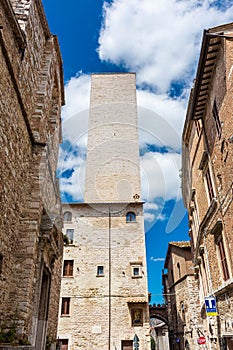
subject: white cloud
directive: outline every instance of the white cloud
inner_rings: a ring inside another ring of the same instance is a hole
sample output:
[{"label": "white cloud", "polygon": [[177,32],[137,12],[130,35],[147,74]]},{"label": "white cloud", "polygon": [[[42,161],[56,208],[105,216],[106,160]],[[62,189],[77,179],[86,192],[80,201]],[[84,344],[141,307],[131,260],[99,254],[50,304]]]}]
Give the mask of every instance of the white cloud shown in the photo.
[{"label": "white cloud", "polygon": [[151,261],[158,262],[165,261],[165,258],[156,258],[152,256],[150,258]]},{"label": "white cloud", "polygon": [[65,121],[81,112],[85,111],[89,108],[90,94],[90,82],[91,80],[90,75],[80,73],[79,71],[76,76],[71,78],[65,86],[65,100],[66,104],[62,109],[62,113],[63,121]]},{"label": "white cloud", "polygon": [[185,116],[186,102],[183,98],[172,99],[165,94],[157,94],[144,90],[139,89],[137,92],[138,116],[139,138],[141,148],[145,144],[152,144],[161,147],[170,148],[177,151],[181,149],[181,135]]},{"label": "white cloud", "polygon": [[141,158],[141,162],[142,186],[143,200],[151,202],[158,198],[163,198],[165,201],[173,199],[177,200],[181,198],[180,180],[179,173],[181,166],[181,155],[177,153],[169,153],[147,152]]},{"label": "white cloud", "polygon": [[150,223],[155,221],[156,217],[155,214],[150,213],[148,212],[144,212],[144,220]]},{"label": "white cloud", "polygon": [[[78,159],[77,163],[73,162],[72,172],[71,173],[69,177],[61,177],[60,180],[60,185],[61,193],[63,193],[65,197],[66,195],[67,194],[72,197],[74,201],[83,201],[84,192],[85,172],[85,162],[83,159],[79,158]],[[64,168],[63,168],[65,171],[67,163],[64,163]],[[71,166],[71,162],[69,162],[70,164]]]},{"label": "white cloud", "polygon": [[233,6],[231,2],[226,0],[221,1],[221,8],[219,8],[219,2],[212,0],[160,0],[156,1],[152,0],[115,0],[109,4],[105,2],[104,7],[104,15],[103,26],[99,38],[99,46],[98,50],[100,59],[114,63],[118,65],[123,64],[126,68],[137,72],[138,83],[147,83],[158,88],[160,91],[165,92],[170,89],[172,81],[189,80],[193,73],[197,58],[197,53],[200,46],[200,40],[203,29],[211,27],[233,20]]},{"label": "white cloud", "polygon": [[156,203],[146,202],[144,205],[144,210],[147,211],[153,210],[157,210],[159,209],[159,205]]}]

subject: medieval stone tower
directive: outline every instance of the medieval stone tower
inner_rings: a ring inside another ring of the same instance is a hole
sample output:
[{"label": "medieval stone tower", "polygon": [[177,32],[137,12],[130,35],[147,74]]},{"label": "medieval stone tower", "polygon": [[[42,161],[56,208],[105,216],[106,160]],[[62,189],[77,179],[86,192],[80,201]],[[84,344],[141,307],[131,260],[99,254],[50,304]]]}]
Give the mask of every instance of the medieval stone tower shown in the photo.
[{"label": "medieval stone tower", "polygon": [[84,203],[69,204],[63,205],[64,219],[64,233],[67,241],[64,254],[61,300],[60,304],[59,337],[62,344],[62,349],[85,350],[91,349],[102,350],[133,350],[133,339],[138,339],[139,349],[150,350],[147,278],[144,231],[143,208],[140,192],[140,177],[135,78],[135,74],[118,74],[98,74],[92,75],[91,99],[89,120],[88,141]]}]

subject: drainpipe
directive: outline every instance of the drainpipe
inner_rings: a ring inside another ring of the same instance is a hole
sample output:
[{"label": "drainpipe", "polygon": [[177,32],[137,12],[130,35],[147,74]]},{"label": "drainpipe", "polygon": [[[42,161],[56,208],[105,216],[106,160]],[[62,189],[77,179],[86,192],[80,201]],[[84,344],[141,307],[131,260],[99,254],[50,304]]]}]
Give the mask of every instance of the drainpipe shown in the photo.
[{"label": "drainpipe", "polygon": [[112,349],[111,348],[111,209],[109,206],[109,233],[108,231],[109,238],[108,236],[109,242],[109,247],[108,245],[109,253],[108,257],[109,261],[109,295],[108,299],[109,305],[109,326],[108,343],[108,350]]}]

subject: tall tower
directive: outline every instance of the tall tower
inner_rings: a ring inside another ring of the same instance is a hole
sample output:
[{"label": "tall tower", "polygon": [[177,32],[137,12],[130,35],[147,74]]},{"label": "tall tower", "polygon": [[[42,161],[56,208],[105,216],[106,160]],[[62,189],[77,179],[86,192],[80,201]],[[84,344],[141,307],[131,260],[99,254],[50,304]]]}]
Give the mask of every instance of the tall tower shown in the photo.
[{"label": "tall tower", "polygon": [[91,101],[89,119],[88,142],[84,203],[67,204],[63,206],[64,218],[64,231],[67,241],[65,248],[64,255],[59,332],[59,338],[64,349],[85,350],[93,349],[100,350],[133,350],[133,340],[138,339],[139,349],[150,350],[147,276],[143,212],[143,204],[140,200],[140,179],[136,97],[135,74],[118,74],[98,74],[92,75]]},{"label": "tall tower", "polygon": [[86,173],[85,193],[84,198],[86,202],[130,202],[134,200],[134,196],[140,196],[140,179],[139,156],[137,118],[136,93],[135,84],[135,74],[100,74],[92,75],[91,96],[88,137],[88,143]]}]

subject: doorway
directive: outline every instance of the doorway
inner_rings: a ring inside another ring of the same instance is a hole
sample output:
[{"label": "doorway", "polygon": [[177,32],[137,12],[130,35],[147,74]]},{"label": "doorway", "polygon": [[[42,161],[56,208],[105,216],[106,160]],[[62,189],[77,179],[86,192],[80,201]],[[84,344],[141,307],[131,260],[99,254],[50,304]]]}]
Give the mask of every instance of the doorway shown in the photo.
[{"label": "doorway", "polygon": [[133,341],[131,340],[122,340],[121,345],[121,350],[133,350]]},{"label": "doorway", "polygon": [[41,287],[40,298],[39,306],[38,319],[37,329],[36,342],[35,350],[44,350],[46,346],[47,327],[48,311],[49,302],[50,286],[50,280],[51,280],[49,271],[48,270],[44,268],[43,271]]}]

